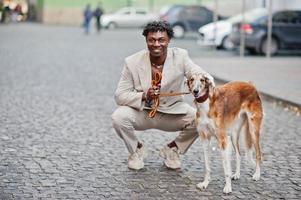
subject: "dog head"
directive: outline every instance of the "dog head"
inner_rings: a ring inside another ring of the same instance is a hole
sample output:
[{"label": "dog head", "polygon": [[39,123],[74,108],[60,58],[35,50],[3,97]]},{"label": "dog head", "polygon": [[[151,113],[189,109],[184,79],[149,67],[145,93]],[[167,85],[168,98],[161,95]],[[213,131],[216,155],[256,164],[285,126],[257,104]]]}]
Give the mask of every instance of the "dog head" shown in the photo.
[{"label": "dog head", "polygon": [[209,75],[208,75],[200,73],[196,74],[192,74],[188,80],[187,83],[189,90],[193,95],[198,103],[202,103],[206,101],[207,99],[213,95],[213,90],[215,86],[215,84],[213,78]]}]

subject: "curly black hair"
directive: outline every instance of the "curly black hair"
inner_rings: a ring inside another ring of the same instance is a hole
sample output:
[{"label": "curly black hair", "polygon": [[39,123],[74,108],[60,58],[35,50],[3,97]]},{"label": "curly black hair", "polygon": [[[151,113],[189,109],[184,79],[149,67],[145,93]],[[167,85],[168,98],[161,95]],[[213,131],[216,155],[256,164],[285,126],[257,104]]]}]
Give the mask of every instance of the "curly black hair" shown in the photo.
[{"label": "curly black hair", "polygon": [[156,32],[160,31],[161,32],[165,32],[165,30],[167,34],[170,39],[174,36],[174,34],[173,30],[168,22],[164,21],[154,21],[149,23],[144,27],[142,35],[144,35],[146,38],[149,32]]}]

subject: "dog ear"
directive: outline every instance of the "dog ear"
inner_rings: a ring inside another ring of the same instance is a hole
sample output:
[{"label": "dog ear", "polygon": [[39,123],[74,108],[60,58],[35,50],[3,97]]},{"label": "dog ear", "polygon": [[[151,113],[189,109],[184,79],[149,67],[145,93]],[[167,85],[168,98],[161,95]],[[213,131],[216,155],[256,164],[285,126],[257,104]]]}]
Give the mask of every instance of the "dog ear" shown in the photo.
[{"label": "dog ear", "polygon": [[191,86],[192,82],[194,79],[194,75],[193,74],[189,74],[191,75],[186,79],[186,83],[190,92],[191,92]]},{"label": "dog ear", "polygon": [[215,85],[214,78],[211,76],[210,75],[208,76],[205,75],[205,81],[207,88],[208,86],[209,92],[209,96],[212,97],[214,92]]},{"label": "dog ear", "polygon": [[212,97],[214,93],[214,84],[210,83],[212,84],[209,84],[209,88],[208,86],[209,92],[209,97]]},{"label": "dog ear", "polygon": [[188,80],[187,78],[184,83],[186,86],[187,84],[187,86],[190,92],[191,88],[191,79],[190,81],[191,78],[191,76]]}]

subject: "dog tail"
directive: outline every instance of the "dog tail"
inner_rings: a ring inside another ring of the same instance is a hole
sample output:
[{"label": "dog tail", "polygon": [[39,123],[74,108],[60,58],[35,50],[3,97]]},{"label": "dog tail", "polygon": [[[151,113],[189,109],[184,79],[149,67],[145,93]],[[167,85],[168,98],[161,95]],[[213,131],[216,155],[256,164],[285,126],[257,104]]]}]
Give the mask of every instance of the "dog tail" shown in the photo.
[{"label": "dog tail", "polygon": [[247,118],[246,116],[245,122],[242,128],[243,134],[244,132],[245,146],[246,153],[245,155],[247,156],[245,156],[247,163],[251,166],[253,166],[255,163],[253,157],[253,147],[252,149],[253,143],[251,133],[249,128],[249,123]]},{"label": "dog tail", "polygon": [[253,144],[252,139],[252,138],[249,125],[249,121],[247,119],[246,121],[244,129],[245,127],[245,141],[246,149],[247,151],[251,150]]}]

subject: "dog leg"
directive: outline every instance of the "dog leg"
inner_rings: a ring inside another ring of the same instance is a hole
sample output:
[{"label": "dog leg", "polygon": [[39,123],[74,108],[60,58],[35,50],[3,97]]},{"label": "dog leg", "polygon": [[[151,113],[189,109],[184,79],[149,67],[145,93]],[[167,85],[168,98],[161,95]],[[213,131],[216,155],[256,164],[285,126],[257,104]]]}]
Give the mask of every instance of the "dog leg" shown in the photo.
[{"label": "dog leg", "polygon": [[231,148],[228,141],[230,140],[230,138],[226,138],[227,136],[223,139],[226,140],[221,142],[225,144],[222,144],[221,147],[221,151],[223,166],[224,170],[225,178],[226,183],[223,190],[224,193],[230,193],[232,192],[231,177],[232,172],[231,171],[231,164],[230,160]]},{"label": "dog leg", "polygon": [[231,139],[234,150],[235,148],[236,160],[236,170],[235,174],[233,174],[231,178],[235,180],[239,179],[240,177],[240,176],[241,156],[240,151],[239,139],[241,134],[245,135],[246,134],[247,122],[248,124],[247,116],[246,114],[242,114],[239,119],[235,128],[231,133]]},{"label": "dog leg", "polygon": [[260,128],[262,116],[260,115],[253,114],[252,116],[248,115],[249,127],[251,136],[255,147],[256,157],[256,165],[255,172],[253,175],[252,179],[256,181],[258,181],[260,178],[260,172],[261,154],[261,150],[259,140],[260,132]]},{"label": "dog leg", "polygon": [[255,172],[252,177],[252,179],[256,181],[260,180],[260,165],[257,161],[256,163],[256,167]]},{"label": "dog leg", "polygon": [[256,181],[260,180],[260,172],[261,156],[261,151],[259,141],[259,137],[258,139],[257,135],[256,133],[255,140],[255,144],[256,160],[256,164],[255,173],[253,175],[252,179]]},{"label": "dog leg", "polygon": [[[258,157],[258,151],[260,151],[260,149],[259,145],[255,144],[256,158],[256,165],[255,172],[252,177],[253,180],[258,181],[260,178],[260,159]],[[256,139],[256,138],[253,139],[256,141],[255,143],[257,143]],[[252,132],[250,133],[253,135],[254,135]]]},{"label": "dog leg", "polygon": [[[239,147],[239,134],[240,130],[236,131],[234,131],[231,135],[231,139],[234,150],[235,148],[236,162],[236,169],[235,174],[232,174],[231,178],[235,180],[239,179],[240,177],[240,171],[241,159]],[[239,129],[241,129],[240,127]]]},{"label": "dog leg", "polygon": [[255,167],[256,166],[256,162],[254,161],[253,154],[253,149],[251,148],[247,148],[246,153],[246,159],[248,163],[251,167]]},{"label": "dog leg", "polygon": [[210,152],[211,144],[210,136],[207,138],[201,138],[202,142],[204,154],[205,166],[205,174],[204,181],[198,184],[197,183],[197,188],[202,189],[200,190],[206,189],[209,183],[211,178],[210,175],[211,170],[210,166],[211,150]]}]

